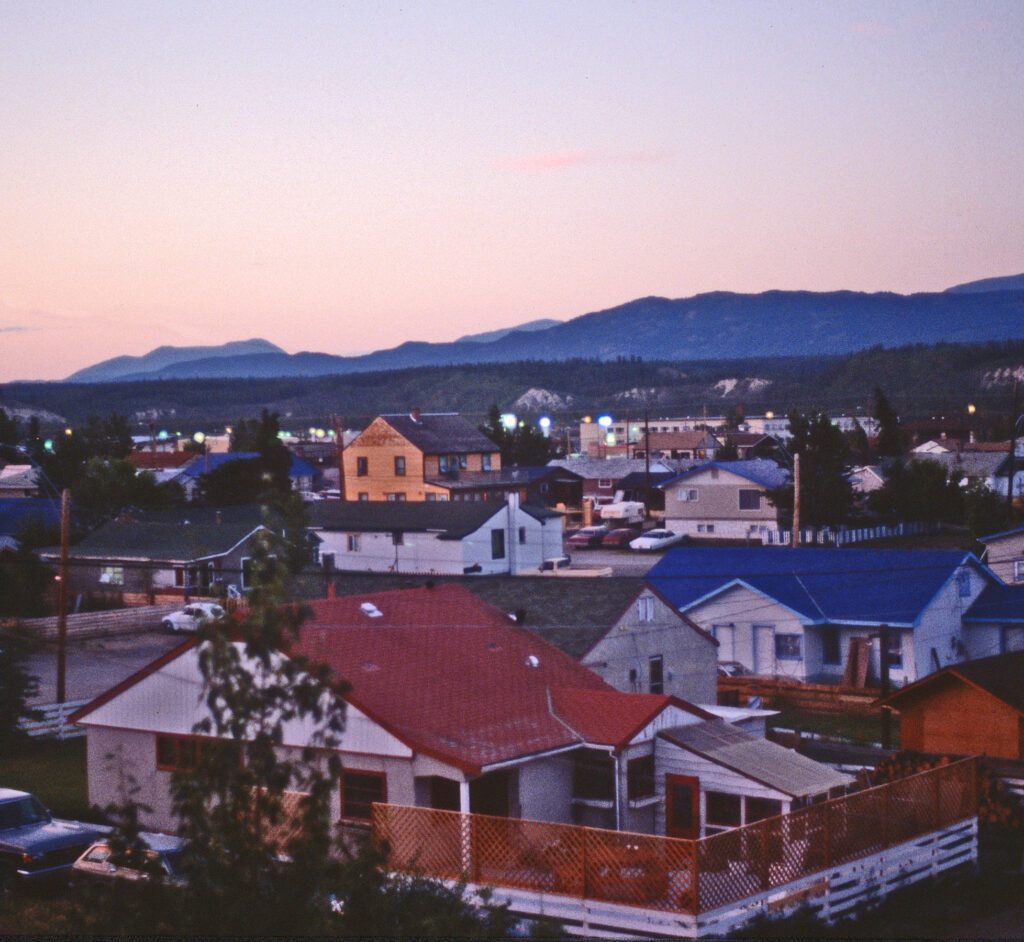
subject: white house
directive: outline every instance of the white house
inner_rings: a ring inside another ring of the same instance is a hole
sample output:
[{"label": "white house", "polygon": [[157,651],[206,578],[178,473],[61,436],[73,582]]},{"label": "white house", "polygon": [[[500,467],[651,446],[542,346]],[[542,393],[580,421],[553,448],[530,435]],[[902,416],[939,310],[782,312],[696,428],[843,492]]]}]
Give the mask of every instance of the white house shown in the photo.
[{"label": "white house", "polygon": [[468,502],[456,501],[323,501],[310,505],[310,528],[320,540],[320,559],[326,566],[349,571],[458,575],[469,574],[514,574],[539,570],[544,560],[562,555],[562,521],[559,512],[520,503],[517,494],[509,494],[505,501]]},{"label": "white house", "polygon": [[676,607],[718,640],[720,661],[736,661],[756,674],[838,682],[846,672],[851,652],[867,642],[870,652],[870,676],[880,678],[880,642],[883,626],[888,626],[890,678],[897,683],[910,682],[949,664],[993,653],[994,636],[989,628],[971,620],[981,594],[1002,584],[973,554],[961,551],[886,550],[815,548],[794,549],[741,547],[716,549],[683,547],[671,551],[648,574],[649,581]]},{"label": "white house", "polygon": [[768,494],[788,481],[789,473],[769,459],[749,459],[740,461],[714,461],[692,468],[658,486],[665,492],[665,525],[667,529],[696,538],[728,539],[746,539],[777,528],[778,512],[768,499]]},{"label": "white house", "polygon": [[[338,749],[344,767],[331,805],[335,821],[352,829],[369,825],[373,803],[407,805],[691,838],[781,813],[844,788],[851,778],[729,724],[684,701],[664,694],[617,692],[575,660],[514,623],[458,584],[312,602],[312,614],[291,649],[326,665],[351,685],[344,695],[348,715]],[[145,827],[174,831],[176,824],[167,792],[171,772],[192,768],[206,738],[194,731],[207,712],[198,665],[198,639],[191,639],[72,716],[86,728],[89,801],[100,806],[115,800],[126,775],[138,783]],[[299,751],[309,740],[311,728],[294,722],[285,728],[282,749]]]}]

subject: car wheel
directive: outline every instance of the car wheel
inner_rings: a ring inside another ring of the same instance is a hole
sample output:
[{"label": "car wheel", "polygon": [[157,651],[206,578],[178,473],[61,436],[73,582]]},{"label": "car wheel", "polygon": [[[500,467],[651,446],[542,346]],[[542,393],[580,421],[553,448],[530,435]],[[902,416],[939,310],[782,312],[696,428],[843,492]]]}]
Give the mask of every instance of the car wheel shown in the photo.
[{"label": "car wheel", "polygon": [[175,632],[178,630],[174,622],[168,619],[164,619],[161,624],[164,630],[171,632]]}]

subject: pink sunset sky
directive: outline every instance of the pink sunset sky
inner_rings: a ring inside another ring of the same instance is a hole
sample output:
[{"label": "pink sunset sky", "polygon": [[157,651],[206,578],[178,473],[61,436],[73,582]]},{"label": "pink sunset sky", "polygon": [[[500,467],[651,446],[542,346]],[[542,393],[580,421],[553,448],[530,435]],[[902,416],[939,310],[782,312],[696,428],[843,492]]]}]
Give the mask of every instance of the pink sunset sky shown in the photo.
[{"label": "pink sunset sky", "polygon": [[1024,2],[765,3],[446,2],[65,2],[0,0],[0,380],[57,378],[104,358],[170,344],[209,344],[261,336],[287,349],[353,354],[413,340],[444,340],[542,317],[567,318],[646,295],[679,297],[710,290],[831,289],[922,291],[1024,270]]}]

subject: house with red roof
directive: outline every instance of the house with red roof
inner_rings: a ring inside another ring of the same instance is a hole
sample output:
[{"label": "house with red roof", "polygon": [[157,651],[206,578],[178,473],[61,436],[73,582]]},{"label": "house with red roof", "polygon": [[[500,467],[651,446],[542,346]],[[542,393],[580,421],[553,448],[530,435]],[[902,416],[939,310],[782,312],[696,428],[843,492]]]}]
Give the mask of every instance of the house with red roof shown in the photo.
[{"label": "house with red roof", "polygon": [[[639,832],[691,837],[785,811],[844,786],[849,778],[724,722],[698,706],[666,694],[623,692],[458,584],[317,600],[289,652],[329,666],[345,682],[346,726],[338,748],[344,765],[333,806],[342,825],[367,827],[374,802],[415,806]],[[89,704],[73,717],[87,730],[89,801],[100,806],[118,799],[117,790],[128,774],[139,784],[138,800],[150,806],[143,823],[152,829],[175,830],[168,792],[170,774],[195,755],[196,727],[206,714],[198,662],[198,639],[192,639]],[[299,750],[309,741],[310,730],[295,723],[285,729],[283,748]]]}]

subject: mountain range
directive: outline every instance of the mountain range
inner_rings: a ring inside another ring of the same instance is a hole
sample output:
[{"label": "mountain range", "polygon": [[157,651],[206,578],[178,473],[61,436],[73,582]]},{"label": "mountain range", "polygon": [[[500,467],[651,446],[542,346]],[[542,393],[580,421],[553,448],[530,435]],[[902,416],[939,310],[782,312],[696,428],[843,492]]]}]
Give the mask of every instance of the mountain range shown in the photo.
[{"label": "mountain range", "polygon": [[714,292],[681,299],[647,297],[564,321],[531,321],[516,328],[471,335],[446,343],[407,342],[393,348],[350,357],[311,352],[289,354],[263,339],[236,342],[217,347],[160,348],[140,357],[116,357],[75,373],[66,380],[75,383],[119,382],[164,379],[299,377],[350,374],[422,367],[588,358],[608,361],[623,358],[693,361],[806,355],[842,355],[877,346],[894,347],[910,344],[971,343],[1024,337],[1024,274],[957,285],[939,293],[899,294],[893,293],[770,291],[757,294]]}]

